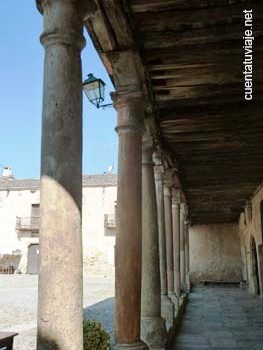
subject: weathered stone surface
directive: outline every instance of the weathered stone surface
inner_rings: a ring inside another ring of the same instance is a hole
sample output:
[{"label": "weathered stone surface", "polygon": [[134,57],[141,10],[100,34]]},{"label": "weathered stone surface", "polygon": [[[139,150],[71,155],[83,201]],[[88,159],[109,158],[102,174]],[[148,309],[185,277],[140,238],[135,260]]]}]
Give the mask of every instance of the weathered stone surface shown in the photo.
[{"label": "weathered stone surface", "polygon": [[174,320],[175,308],[174,304],[171,300],[167,295],[161,295],[161,317],[165,319],[167,324],[166,325],[168,329],[172,326]]},{"label": "weathered stone surface", "polygon": [[161,288],[160,283],[159,244],[157,214],[156,194],[154,176],[152,156],[153,152],[153,140],[146,135],[143,140],[142,165],[142,212],[143,216],[142,227],[142,235],[143,239],[142,250],[142,285],[141,334],[142,338],[151,349],[164,349],[167,341],[167,336],[165,322],[161,317]]},{"label": "weathered stone surface", "polygon": [[185,254],[185,209],[186,205],[185,203],[181,203],[180,208],[180,270],[181,286],[181,290],[185,292],[186,288],[186,273]]},{"label": "weathered stone surface", "polygon": [[151,350],[165,350],[166,348],[167,338],[167,334],[165,324],[165,320],[160,317],[144,317],[142,318],[141,327],[141,332],[144,340],[147,344]]},{"label": "weathered stone surface", "polygon": [[239,282],[241,279],[241,268],[240,245],[238,234],[238,228],[236,224],[211,224],[209,225],[195,225],[190,227],[190,269],[191,281],[196,282],[203,280],[223,281],[232,282],[234,281]]},{"label": "weathered stone surface", "polygon": [[141,284],[142,241],[142,213],[141,174],[142,142],[144,107],[143,96],[141,92],[122,95],[115,94],[114,98],[115,106],[118,112],[118,124],[117,129],[119,140],[118,170],[117,219],[116,251],[115,260],[116,282],[115,336],[118,349],[141,348],[148,348],[140,342]]},{"label": "weathered stone surface", "polygon": [[167,279],[167,264],[166,243],[165,222],[164,201],[163,178],[164,169],[163,168],[160,157],[157,152],[155,152],[153,158],[155,164],[154,168],[155,182],[156,189],[157,209],[158,222],[159,242],[160,271],[161,293],[161,316],[165,319],[167,323],[167,327],[170,328],[173,323],[174,313],[174,304],[168,296]]},{"label": "weathered stone surface", "polygon": [[84,44],[82,22],[79,16],[78,1],[51,1],[47,0],[42,3],[44,19],[44,32],[40,37],[45,50],[42,135],[41,175],[40,226],[40,254],[39,277],[38,314],[38,335],[37,348],[42,350],[60,348],[66,350],[80,350],[83,346],[82,323],[83,319],[82,302],[83,302],[82,269],[81,209],[82,205],[82,81],[80,52]]},{"label": "weathered stone surface", "polygon": [[177,194],[175,190],[173,190],[172,205],[173,228],[173,251],[174,257],[173,255],[174,265],[174,291],[178,299],[180,297],[181,291],[180,269],[180,204],[178,203]]},{"label": "weathered stone surface", "polygon": [[177,303],[177,299],[176,296],[174,292],[174,273],[173,250],[173,243],[172,220],[172,209],[171,184],[169,181],[165,181],[164,186],[164,197],[165,219],[166,241],[167,263],[167,273],[168,291],[168,295],[175,305],[176,307]]}]

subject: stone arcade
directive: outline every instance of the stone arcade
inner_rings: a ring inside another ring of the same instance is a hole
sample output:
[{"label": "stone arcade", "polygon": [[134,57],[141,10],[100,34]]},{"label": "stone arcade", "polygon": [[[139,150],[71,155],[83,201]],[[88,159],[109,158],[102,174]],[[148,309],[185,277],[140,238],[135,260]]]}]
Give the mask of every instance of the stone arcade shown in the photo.
[{"label": "stone arcade", "polygon": [[[189,269],[198,274],[189,245],[194,235],[188,236],[190,224],[199,235],[202,230],[222,242],[221,232],[234,229],[232,245],[234,253],[239,247],[237,222],[246,202],[262,180],[262,144],[263,126],[259,101],[262,97],[262,79],[254,83],[254,90],[258,97],[248,104],[243,99],[240,62],[242,14],[242,1],[130,0],[38,0],[38,8],[43,13],[44,29],[41,40],[45,50],[42,145],[39,298],[38,335],[38,349],[82,350],[82,254],[81,229],[82,119],[81,64],[80,53],[85,43],[82,32],[85,25],[117,91],[112,96],[118,115],[117,129],[119,140],[116,257],[116,292],[115,339],[119,350],[165,349],[169,338],[168,334],[190,288]],[[259,191],[240,219],[243,265],[243,277],[255,292],[262,293],[262,240],[259,203],[262,195]],[[240,281],[238,258],[222,271],[218,271],[218,265],[211,264],[209,273],[199,273],[198,278],[220,280],[235,278]],[[255,37],[262,36],[262,3],[254,0],[254,13],[261,16]],[[232,253],[221,246],[221,259]],[[255,215],[257,222],[252,224]]]}]

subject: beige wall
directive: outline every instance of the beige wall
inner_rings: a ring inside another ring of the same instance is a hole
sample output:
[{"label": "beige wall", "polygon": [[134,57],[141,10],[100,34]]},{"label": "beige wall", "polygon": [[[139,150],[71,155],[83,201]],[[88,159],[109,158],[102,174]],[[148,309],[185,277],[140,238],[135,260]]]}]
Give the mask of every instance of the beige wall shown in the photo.
[{"label": "beige wall", "polygon": [[[263,200],[263,190],[261,186],[255,193],[247,204],[244,211],[240,216],[239,223],[239,230],[241,245],[242,260],[243,274],[243,279],[247,281],[249,288],[250,292],[255,293],[257,292],[257,280],[255,274],[255,269],[257,268],[258,272],[259,284],[259,290],[261,295],[263,295],[262,274],[263,274],[262,253],[262,231],[261,214],[260,205]],[[257,262],[257,266],[255,268],[255,265],[252,253],[253,239],[256,247]]]},{"label": "beige wall", "polygon": [[208,225],[195,225],[191,227],[189,236],[190,248],[190,272],[191,280],[194,284],[199,281],[209,280],[216,281],[226,281],[230,282],[235,281],[239,282],[241,279],[241,265],[240,242],[238,234],[238,224],[210,224]]},{"label": "beige wall", "polygon": [[111,229],[113,236],[106,235],[106,231],[104,227],[104,214],[115,214],[115,202],[117,199],[117,186],[111,187],[87,187],[83,189],[83,205],[82,212],[83,210],[82,228],[83,238],[84,258],[99,255],[107,262],[114,265],[114,250],[116,229]]},{"label": "beige wall", "polygon": [[18,249],[23,249],[23,242],[17,239],[17,234],[15,229],[16,225],[16,217],[31,217],[31,204],[35,204],[39,203],[39,191],[33,190],[24,190],[22,191],[0,191],[0,253],[12,253],[13,250]]},{"label": "beige wall", "polygon": [[[83,188],[83,213],[82,221],[83,247],[84,263],[93,258],[95,263],[99,260],[108,264],[114,265],[114,250],[116,229],[107,230],[107,235],[104,225],[104,214],[115,214],[115,202],[117,198],[117,186],[106,186],[104,187],[92,186]],[[18,239],[16,231],[16,217],[31,217],[31,205],[39,203],[40,199],[40,190],[30,190],[22,189],[20,190],[0,191],[0,254],[10,253],[17,249],[21,250],[23,255],[21,261],[21,271],[26,272],[28,245],[34,243],[38,243],[38,238],[26,238]],[[109,235],[109,230],[112,235]]]}]

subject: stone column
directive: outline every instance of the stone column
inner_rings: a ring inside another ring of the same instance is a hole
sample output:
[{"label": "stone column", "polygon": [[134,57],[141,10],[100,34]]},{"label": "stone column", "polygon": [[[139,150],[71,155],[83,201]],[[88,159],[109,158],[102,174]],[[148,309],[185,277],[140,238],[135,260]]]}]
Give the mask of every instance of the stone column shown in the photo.
[{"label": "stone column", "polygon": [[180,206],[178,198],[178,193],[179,192],[174,189],[173,190],[172,203],[173,225],[173,249],[174,257],[173,255],[174,261],[174,290],[177,297],[178,298],[180,297],[181,291],[180,269]]},{"label": "stone column", "polygon": [[42,129],[42,151],[41,156],[40,247],[38,301],[38,324],[37,349],[51,349],[78,350],[83,348],[83,304],[81,212],[82,202],[82,84],[80,52],[84,45],[84,39],[82,33],[82,21],[79,15],[79,2],[72,0],[63,1],[55,0],[42,0],[37,3],[44,16],[44,32],[41,36],[41,42],[45,49],[43,102]]},{"label": "stone column", "polygon": [[177,309],[178,302],[176,296],[174,292],[174,273],[173,250],[173,243],[172,220],[172,197],[171,188],[172,184],[170,180],[165,180],[164,185],[164,197],[165,219],[166,242],[167,262],[167,272],[168,292],[168,296],[169,296],[176,307]]},{"label": "stone column", "polygon": [[173,324],[174,316],[174,305],[168,296],[167,279],[167,267],[166,244],[165,222],[164,203],[163,176],[164,169],[162,165],[161,160],[157,153],[154,153],[154,158],[155,168],[154,166],[157,205],[158,228],[159,234],[159,245],[160,267],[161,293],[161,313],[162,317],[166,320],[167,324],[171,326]]},{"label": "stone column", "polygon": [[115,334],[117,349],[124,349],[128,350],[133,349],[142,350],[148,348],[140,339],[141,305],[141,277],[142,255],[142,195],[141,191],[142,173],[141,165],[142,159],[142,136],[144,129],[143,125],[144,111],[144,98],[141,92],[125,94],[114,94],[114,103],[118,113],[118,124],[116,129],[119,137],[117,201],[117,226],[115,260],[116,291],[115,312]]},{"label": "stone column", "polygon": [[190,258],[189,253],[190,255],[189,244],[189,222],[186,218],[185,225],[185,254],[186,272],[186,292],[189,293],[190,291]]},{"label": "stone column", "polygon": [[185,258],[185,205],[183,202],[180,207],[180,266],[181,286],[181,290],[185,292],[186,290],[186,277]]},{"label": "stone column", "polygon": [[159,245],[158,230],[157,213],[156,196],[152,156],[153,154],[153,142],[151,138],[146,136],[143,140],[142,165],[142,251],[142,294],[141,327],[141,336],[150,349],[165,349],[167,341],[167,336],[164,319],[161,316],[161,300],[160,277],[159,254]]}]

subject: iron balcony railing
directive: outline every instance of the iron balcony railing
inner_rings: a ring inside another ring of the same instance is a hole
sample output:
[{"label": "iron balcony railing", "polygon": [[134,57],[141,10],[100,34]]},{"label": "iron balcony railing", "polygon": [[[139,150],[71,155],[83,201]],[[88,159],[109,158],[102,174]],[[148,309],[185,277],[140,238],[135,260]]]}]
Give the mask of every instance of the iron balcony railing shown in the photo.
[{"label": "iron balcony railing", "polygon": [[37,232],[39,231],[40,219],[39,217],[17,217],[16,222],[16,229],[18,232],[25,231]]},{"label": "iron balcony railing", "polygon": [[105,214],[104,217],[104,227],[107,228],[116,228],[116,218],[114,214]]}]

